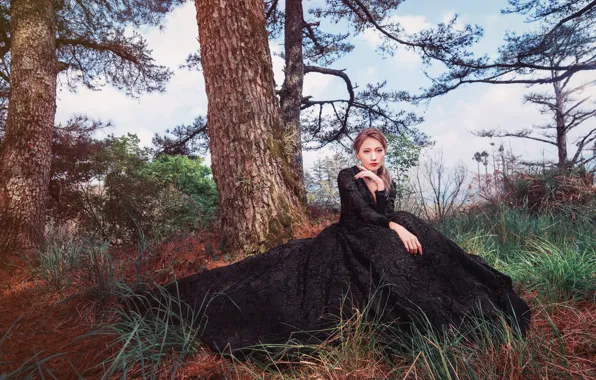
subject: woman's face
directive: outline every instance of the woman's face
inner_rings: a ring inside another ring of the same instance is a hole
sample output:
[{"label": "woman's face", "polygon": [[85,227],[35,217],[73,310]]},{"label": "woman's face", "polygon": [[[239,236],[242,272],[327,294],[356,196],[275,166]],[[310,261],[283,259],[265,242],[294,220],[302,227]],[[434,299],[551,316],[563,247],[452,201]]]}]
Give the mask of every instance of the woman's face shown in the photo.
[{"label": "woman's face", "polygon": [[363,142],[356,156],[362,162],[364,167],[372,172],[376,172],[384,163],[385,151],[380,141],[376,139],[371,137],[367,137]]}]

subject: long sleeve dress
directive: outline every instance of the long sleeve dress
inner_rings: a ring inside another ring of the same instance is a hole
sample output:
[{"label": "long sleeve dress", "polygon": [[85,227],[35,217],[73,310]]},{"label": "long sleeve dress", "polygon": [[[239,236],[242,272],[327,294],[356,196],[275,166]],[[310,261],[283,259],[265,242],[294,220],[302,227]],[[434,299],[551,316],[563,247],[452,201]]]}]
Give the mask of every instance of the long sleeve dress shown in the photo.
[{"label": "long sleeve dress", "polygon": [[[263,254],[249,257],[237,263],[188,276],[166,286],[169,292],[177,294],[201,316],[202,341],[214,351],[240,352],[254,345],[283,344],[291,338],[296,342],[311,344],[324,340],[340,317],[345,318],[369,305],[368,312],[373,317],[389,321],[406,333],[413,323],[418,323],[422,311],[431,325],[438,329],[451,325],[458,326],[471,312],[494,316],[497,311],[502,311],[519,325],[523,335],[530,326],[530,310],[527,304],[515,294],[510,277],[494,269],[478,256],[466,253],[457,245],[426,222],[409,213],[393,210],[396,191],[393,183],[389,192],[377,191],[374,199],[364,180],[353,178],[360,170],[354,166],[340,171],[338,177],[341,206],[340,220],[324,229],[314,238],[292,240],[276,247]],[[390,220],[400,224],[418,238],[423,250],[423,255],[413,255],[407,252],[397,233],[389,228]]]}]

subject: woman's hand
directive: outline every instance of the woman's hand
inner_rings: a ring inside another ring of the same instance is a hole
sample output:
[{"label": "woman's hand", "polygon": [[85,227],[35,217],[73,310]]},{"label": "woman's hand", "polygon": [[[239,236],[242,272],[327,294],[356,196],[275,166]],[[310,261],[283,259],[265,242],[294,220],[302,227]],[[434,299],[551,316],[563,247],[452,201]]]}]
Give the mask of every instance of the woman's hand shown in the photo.
[{"label": "woman's hand", "polygon": [[389,227],[396,232],[404,244],[408,252],[415,255],[418,254],[422,254],[422,249],[421,245],[416,236],[411,233],[404,227],[394,222],[390,222]]},{"label": "woman's hand", "polygon": [[374,173],[371,171],[362,166],[358,165],[356,166],[362,171],[358,173],[357,173],[354,178],[358,178],[367,177],[369,178],[378,185],[384,182],[383,181],[383,180]]}]

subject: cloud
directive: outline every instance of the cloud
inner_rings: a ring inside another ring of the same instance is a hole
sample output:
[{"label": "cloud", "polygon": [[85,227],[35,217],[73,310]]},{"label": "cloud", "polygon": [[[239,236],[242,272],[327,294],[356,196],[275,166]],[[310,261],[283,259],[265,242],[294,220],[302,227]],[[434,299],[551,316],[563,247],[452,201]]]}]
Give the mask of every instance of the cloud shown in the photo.
[{"label": "cloud", "polygon": [[405,32],[410,34],[419,32],[425,29],[431,28],[433,26],[428,20],[425,16],[417,15],[409,15],[399,16],[398,15],[390,17],[390,22],[399,23],[405,31]]},{"label": "cloud", "polygon": [[[455,30],[461,31],[464,30],[465,26],[466,18],[461,16],[462,15],[457,15],[458,17],[456,22],[454,25]],[[448,24],[456,15],[455,11],[449,10],[443,14],[441,21],[446,24]]]},{"label": "cloud", "polygon": [[[404,31],[409,34],[417,33],[425,29],[431,28],[433,26],[425,16],[417,15],[395,15],[388,18],[385,24],[399,24]],[[375,48],[382,44],[382,34],[377,30],[373,28],[368,28],[356,38],[367,42],[371,47]]]},{"label": "cloud", "polygon": [[176,69],[184,63],[188,54],[197,50],[198,46],[196,21],[193,3],[187,3],[166,16],[164,32],[155,28],[145,29],[145,37],[157,64],[165,65],[175,70],[174,76],[167,85],[165,93],[146,94],[137,99],[130,98],[111,86],[106,86],[99,91],[94,91],[84,88],[79,88],[76,93],[71,92],[62,84],[58,89],[56,123],[67,121],[73,114],[84,114],[103,121],[112,121],[113,128],[102,133],[113,133],[118,136],[128,133],[137,133],[143,145],[148,145],[154,132],[160,133],[179,124],[190,124],[196,116],[207,114],[207,106],[204,79],[201,72]]},{"label": "cloud", "polygon": [[382,42],[382,40],[381,35],[378,30],[372,28],[368,28],[363,32],[358,35],[357,39],[363,40],[364,41],[370,46],[374,48],[378,47]]},{"label": "cloud", "polygon": [[[429,134],[436,142],[436,146],[443,148],[445,161],[451,164],[461,161],[468,166],[471,170],[475,170],[475,164],[472,160],[473,153],[485,150],[492,155],[490,141],[494,142],[497,146],[502,142],[507,150],[511,148],[516,155],[522,155],[524,159],[540,159],[544,156],[551,159],[557,155],[552,146],[524,139],[508,138],[483,138],[474,136],[471,132],[483,129],[490,129],[499,128],[503,130],[513,131],[528,127],[543,120],[544,116],[540,115],[536,107],[522,104],[522,95],[528,91],[524,86],[506,85],[486,85],[480,88],[460,90],[449,95],[450,99],[438,100],[436,106],[440,112],[430,112],[420,129]],[[479,96],[470,96],[465,92],[475,92]],[[449,108],[444,104],[445,100],[452,104]],[[461,101],[452,98],[456,96],[461,97]]]}]

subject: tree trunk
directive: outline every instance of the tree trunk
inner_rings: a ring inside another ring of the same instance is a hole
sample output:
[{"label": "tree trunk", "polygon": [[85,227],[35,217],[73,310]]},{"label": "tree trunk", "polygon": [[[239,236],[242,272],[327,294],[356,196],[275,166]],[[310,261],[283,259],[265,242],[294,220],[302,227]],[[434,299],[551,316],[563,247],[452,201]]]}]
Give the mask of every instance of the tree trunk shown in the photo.
[{"label": "tree trunk", "polygon": [[304,211],[294,190],[300,185],[293,169],[292,149],[284,145],[284,129],[275,92],[272,64],[264,18],[264,2],[260,0],[195,0],[203,66],[208,102],[208,130],[212,160],[212,170],[219,194],[220,217],[219,221],[223,233],[222,246],[225,251],[233,255],[242,255],[262,252],[291,238],[294,224],[304,221]]},{"label": "tree trunk", "polygon": [[293,163],[293,171],[297,174],[299,186],[295,190],[298,197],[306,207],[306,193],[304,185],[304,175],[302,155],[301,134],[300,111],[303,88],[304,73],[303,52],[303,11],[302,0],[287,0],[285,10],[285,25],[284,29],[285,37],[284,45],[285,49],[285,77],[280,96],[280,102],[282,113],[283,122],[293,150],[292,154],[294,158]]},{"label": "tree trunk", "polygon": [[556,132],[556,140],[558,152],[558,166],[562,169],[566,169],[568,165],[567,140],[567,133],[564,114],[565,101],[561,87],[561,82],[554,82],[553,84],[555,95],[556,108],[555,112]]},{"label": "tree trunk", "polygon": [[52,135],[56,108],[56,71],[55,18],[52,0],[11,0],[11,62],[9,103],[5,135],[0,153],[0,253],[5,254],[26,252],[37,247],[43,238],[44,219],[50,175]]}]

